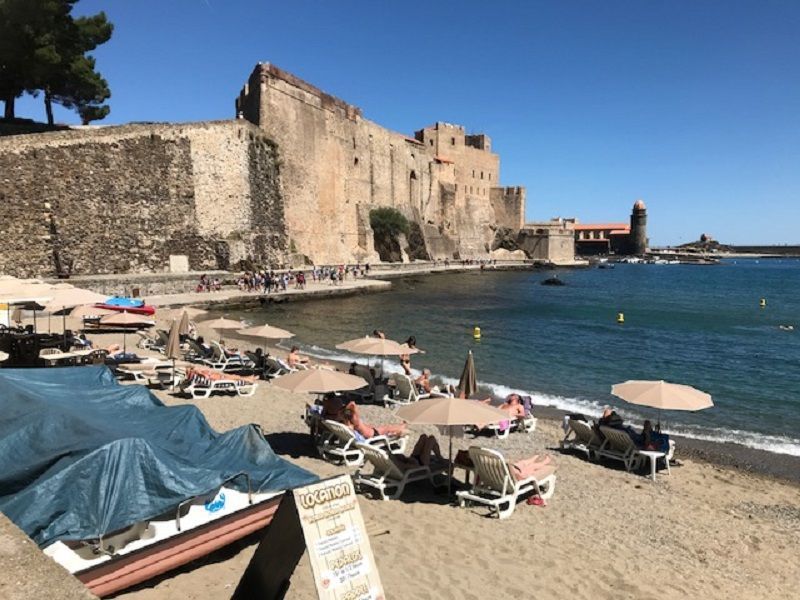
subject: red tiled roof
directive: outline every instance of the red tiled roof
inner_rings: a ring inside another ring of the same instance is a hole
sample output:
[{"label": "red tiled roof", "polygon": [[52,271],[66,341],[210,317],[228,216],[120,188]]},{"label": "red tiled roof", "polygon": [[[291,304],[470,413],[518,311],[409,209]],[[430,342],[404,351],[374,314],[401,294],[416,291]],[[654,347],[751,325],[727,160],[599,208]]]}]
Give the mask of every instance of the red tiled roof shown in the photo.
[{"label": "red tiled roof", "polygon": [[617,231],[621,230],[629,233],[630,227],[628,223],[606,223],[604,224],[575,224],[575,230],[577,231],[604,230]]}]

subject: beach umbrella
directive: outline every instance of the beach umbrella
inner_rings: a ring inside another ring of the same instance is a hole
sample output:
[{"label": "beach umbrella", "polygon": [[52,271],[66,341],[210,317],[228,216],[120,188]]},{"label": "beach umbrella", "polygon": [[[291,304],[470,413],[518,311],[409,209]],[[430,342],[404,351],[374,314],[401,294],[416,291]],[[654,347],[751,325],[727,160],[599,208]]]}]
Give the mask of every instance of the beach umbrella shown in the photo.
[{"label": "beach umbrella", "polygon": [[211,329],[219,330],[230,329],[240,329],[242,326],[242,322],[224,318],[218,318],[216,319],[202,322],[203,325]]},{"label": "beach umbrella", "polygon": [[184,310],[181,316],[178,328],[179,335],[188,335],[190,328],[190,319],[187,311]]},{"label": "beach umbrella", "polygon": [[294,337],[294,334],[289,331],[265,324],[264,325],[243,329],[236,331],[241,335],[269,339],[285,339]]},{"label": "beach umbrella", "polygon": [[89,316],[92,317],[96,316],[101,317],[119,313],[118,311],[97,307],[93,305],[81,305],[74,307],[70,313],[70,316],[79,319]]},{"label": "beach umbrella", "polygon": [[476,371],[474,363],[473,353],[470,349],[458,384],[458,396],[462,398],[468,398],[474,394],[477,390],[476,375]]},{"label": "beach umbrella", "polygon": [[301,392],[322,394],[331,392],[356,390],[367,386],[368,382],[361,377],[327,369],[309,369],[286,374],[273,380],[272,384],[283,389],[294,392]]},{"label": "beach umbrella", "polygon": [[358,338],[336,345],[336,348],[366,355],[389,356],[398,356],[406,354],[416,354],[419,350],[389,339],[368,336],[366,337]]},{"label": "beach umbrella", "polygon": [[[446,397],[438,397],[418,401],[409,405],[401,407],[396,411],[396,415],[411,424],[447,426],[449,435],[449,448],[448,457],[452,468],[452,444],[453,428],[459,426],[481,424],[492,424],[509,419],[509,414],[502,410],[482,402],[460,398]],[[448,479],[448,496],[451,490],[452,470]]]},{"label": "beach umbrella", "polygon": [[631,380],[611,386],[611,393],[629,403],[644,406],[665,410],[697,411],[714,406],[710,395],[688,385],[671,383],[663,380],[654,381],[640,380]]},{"label": "beach umbrella", "polygon": [[135,326],[136,330],[150,325],[148,319],[142,315],[138,315],[126,312],[118,312],[101,318],[100,323],[104,325],[119,326],[123,328],[123,351],[126,352],[126,337],[128,328]]},{"label": "beach umbrella", "polygon": [[164,350],[166,358],[172,360],[172,376],[173,388],[174,390],[175,374],[175,360],[181,356],[180,343],[180,331],[181,321],[173,320],[169,330],[168,339]]},{"label": "beach umbrella", "polygon": [[52,292],[51,300],[45,305],[45,309],[48,313],[48,332],[50,329],[50,314],[61,311],[62,315],[62,330],[66,336],[66,319],[67,309],[71,309],[78,306],[105,302],[106,297],[93,291],[71,286],[65,287],[69,284],[56,284]]}]

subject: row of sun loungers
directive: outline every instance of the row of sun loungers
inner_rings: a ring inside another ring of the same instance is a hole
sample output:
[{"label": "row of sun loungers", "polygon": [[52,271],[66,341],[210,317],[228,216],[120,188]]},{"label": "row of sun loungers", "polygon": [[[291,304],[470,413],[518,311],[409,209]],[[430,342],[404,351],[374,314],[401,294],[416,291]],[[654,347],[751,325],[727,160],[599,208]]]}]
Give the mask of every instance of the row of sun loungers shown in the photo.
[{"label": "row of sun loungers", "polygon": [[669,475],[670,472],[670,462],[673,458],[675,447],[674,441],[670,440],[669,450],[665,452],[647,451],[638,448],[627,432],[617,429],[601,426],[599,435],[588,422],[570,419],[569,428],[565,437],[560,443],[561,449],[573,449],[585,453],[590,460],[606,459],[621,462],[627,471],[641,468],[645,462],[649,461],[653,478],[658,461],[663,461]]}]

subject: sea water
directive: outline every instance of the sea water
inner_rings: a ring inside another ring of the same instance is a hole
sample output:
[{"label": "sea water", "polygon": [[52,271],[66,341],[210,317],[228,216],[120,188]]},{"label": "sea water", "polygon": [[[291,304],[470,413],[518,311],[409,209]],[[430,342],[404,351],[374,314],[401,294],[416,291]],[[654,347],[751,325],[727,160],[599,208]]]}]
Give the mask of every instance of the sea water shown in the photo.
[{"label": "sea water", "polygon": [[[629,419],[660,418],[669,431],[703,439],[729,441],[781,453],[800,455],[800,260],[788,259],[728,260],[714,266],[617,264],[613,269],[590,268],[558,271],[565,286],[542,286],[541,281],[554,273],[543,271],[491,271],[422,276],[395,280],[391,292],[273,305],[241,315],[254,324],[266,322],[297,333],[296,341],[305,352],[327,359],[368,360],[336,350],[334,345],[379,329],[400,342],[413,334],[426,353],[411,357],[415,370],[427,367],[443,381],[454,382],[460,375],[468,350],[473,351],[479,381],[485,392],[501,396],[518,390],[532,395],[537,403],[596,415],[608,403]],[[611,385],[630,379],[660,379],[690,385],[712,394],[715,407],[698,412],[657,411],[628,404],[610,395]],[[481,341],[473,340],[473,327],[481,328]],[[388,360],[385,367],[398,369],[396,361]],[[624,313],[624,324],[617,323],[617,313]],[[794,332],[779,328],[793,324]]]}]

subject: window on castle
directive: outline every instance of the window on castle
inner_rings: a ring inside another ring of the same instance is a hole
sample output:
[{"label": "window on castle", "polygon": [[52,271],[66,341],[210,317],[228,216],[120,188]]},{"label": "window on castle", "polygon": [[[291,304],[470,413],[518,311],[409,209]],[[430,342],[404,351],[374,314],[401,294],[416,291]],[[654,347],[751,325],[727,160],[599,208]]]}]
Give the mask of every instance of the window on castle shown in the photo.
[{"label": "window on castle", "polygon": [[432,139],[430,140],[429,141],[430,145],[433,146],[433,139]]},{"label": "window on castle", "polygon": [[359,161],[358,157],[355,157],[354,160],[354,164],[356,167],[359,163]]},{"label": "window on castle", "polygon": [[484,173],[482,170],[480,175],[481,179],[484,179]]},{"label": "window on castle", "polygon": [[488,178],[490,182],[492,178],[492,174],[490,173],[489,172],[488,177]]},{"label": "window on castle", "polygon": [[451,139],[451,145],[455,146],[455,139],[453,136]]},{"label": "window on castle", "polygon": [[472,173],[472,177],[475,178],[475,170],[473,170]]},{"label": "window on castle", "polygon": [[470,186],[470,194],[474,193],[473,192],[473,188],[474,187]]}]

